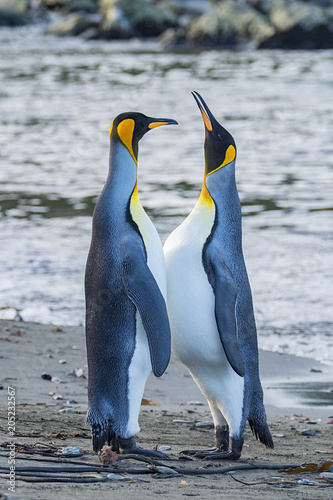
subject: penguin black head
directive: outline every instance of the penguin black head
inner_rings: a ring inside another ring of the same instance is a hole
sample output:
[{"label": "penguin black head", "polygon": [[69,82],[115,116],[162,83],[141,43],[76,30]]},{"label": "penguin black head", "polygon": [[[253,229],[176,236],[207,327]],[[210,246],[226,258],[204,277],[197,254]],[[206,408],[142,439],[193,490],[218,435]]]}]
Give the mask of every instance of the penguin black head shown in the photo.
[{"label": "penguin black head", "polygon": [[137,164],[138,150],[138,144],[140,140],[144,135],[148,131],[159,126],[173,124],[179,124],[174,119],[164,119],[148,117],[142,113],[134,112],[126,112],[118,115],[111,124],[109,135],[110,141],[120,141],[125,145]]},{"label": "penguin black head", "polygon": [[204,147],[205,153],[205,177],[234,161],[236,157],[236,147],[235,142],[231,134],[223,127],[216,120],[203,99],[198,92],[193,91],[192,93],[197,103],[202,115],[205,126],[205,143]]}]

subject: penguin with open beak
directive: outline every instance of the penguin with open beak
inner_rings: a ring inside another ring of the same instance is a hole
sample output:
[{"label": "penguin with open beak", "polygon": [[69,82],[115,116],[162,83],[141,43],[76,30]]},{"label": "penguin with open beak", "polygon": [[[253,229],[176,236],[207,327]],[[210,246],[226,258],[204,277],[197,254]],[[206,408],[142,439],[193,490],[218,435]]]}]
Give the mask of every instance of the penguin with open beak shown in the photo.
[{"label": "penguin with open beak", "polygon": [[207,399],[214,420],[216,447],[206,450],[187,450],[183,452],[209,459],[237,459],[241,456],[245,426],[248,421],[255,436],[268,447],[273,447],[273,441],[267,425],[261,384],[259,377],[257,337],[250,287],[242,251],[241,210],[235,179],[236,144],[230,133],[218,123],[202,98],[197,92],[192,92],[201,113],[205,127],[205,173],[199,200],[186,220],[171,233],[164,246],[167,274],[168,310],[172,336],[172,349],[177,358],[186,365],[199,388]]},{"label": "penguin with open beak", "polygon": [[156,230],[140,203],[137,186],[138,141],[150,130],[162,125],[177,124],[176,120],[151,118],[139,113],[129,112],[118,115],[114,120],[110,129],[109,173],[103,190],[97,202],[93,216],[92,237],[85,274],[86,318],[86,338],[88,365],[88,402],[87,423],[91,424],[94,450],[98,451],[107,443],[118,453],[133,453],[157,457],[166,457],[164,453],[142,449],[137,446],[134,435],[139,431],[138,417],[145,385],[151,370],[157,378],[163,374],[169,362],[171,350],[170,329],[166,306],[166,283],[165,266],[162,245]]}]

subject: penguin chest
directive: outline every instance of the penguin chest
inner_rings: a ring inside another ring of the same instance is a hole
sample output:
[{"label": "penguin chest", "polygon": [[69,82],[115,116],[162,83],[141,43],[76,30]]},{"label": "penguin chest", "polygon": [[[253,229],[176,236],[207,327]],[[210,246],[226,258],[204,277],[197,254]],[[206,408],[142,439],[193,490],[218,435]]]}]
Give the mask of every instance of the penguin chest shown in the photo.
[{"label": "penguin chest", "polygon": [[213,228],[215,217],[215,206],[208,207],[198,205],[183,224],[174,231],[167,240],[164,247],[167,273],[168,309],[172,333],[172,349],[175,355],[192,371],[197,366],[207,364],[212,367],[220,365],[223,351],[215,319],[215,296],[203,266],[202,255],[205,243]]},{"label": "penguin chest", "polygon": [[161,241],[156,229],[144,210],[135,191],[134,190],[130,205],[130,212],[133,220],[137,226],[143,240],[147,254],[147,264],[153,275],[161,291],[162,295],[166,298],[166,280],[165,263]]},{"label": "penguin chest", "polygon": [[[136,317],[135,349],[128,370],[128,392],[129,414],[127,425],[127,429],[124,437],[129,437],[134,435],[139,431],[138,416],[146,382],[151,371],[151,360],[147,336],[139,313],[137,310]],[[166,296],[166,284],[165,265],[162,246],[158,233],[141,205],[135,191],[130,204],[130,212],[133,220],[137,226],[143,240],[147,254],[147,264],[151,271],[165,299]]]}]

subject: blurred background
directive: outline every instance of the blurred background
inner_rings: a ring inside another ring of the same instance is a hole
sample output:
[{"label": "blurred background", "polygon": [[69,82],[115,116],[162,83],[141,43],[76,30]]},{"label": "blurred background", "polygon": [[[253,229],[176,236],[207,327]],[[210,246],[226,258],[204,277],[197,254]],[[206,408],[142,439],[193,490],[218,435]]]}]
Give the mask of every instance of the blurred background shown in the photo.
[{"label": "blurred background", "polygon": [[279,0],[200,1],[104,0],[0,0],[0,163],[0,214],[1,236],[0,265],[0,317],[59,324],[82,324],[84,320],[83,276],[90,239],[93,208],[105,180],[108,168],[108,131],[114,116],[123,111],[140,111],[150,116],[175,118],[180,126],[157,129],[146,135],[140,144],[138,183],[141,201],[159,231],[162,241],[190,212],[199,196],[204,168],[203,150],[204,130],[201,116],[189,91],[196,90],[202,95],[215,116],[234,136],[237,146],[237,183],[243,211],[243,247],[253,292],[260,347],[309,356],[333,365],[332,310],[333,286],[332,238],[333,108],[333,1],[298,2]]}]

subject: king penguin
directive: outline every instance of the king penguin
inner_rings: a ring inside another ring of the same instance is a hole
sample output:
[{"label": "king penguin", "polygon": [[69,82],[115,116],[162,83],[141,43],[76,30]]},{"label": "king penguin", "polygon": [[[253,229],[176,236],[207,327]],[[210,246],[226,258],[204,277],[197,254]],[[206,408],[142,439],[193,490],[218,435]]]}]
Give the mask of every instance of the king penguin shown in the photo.
[{"label": "king penguin", "polygon": [[273,442],[267,425],[261,384],[259,377],[257,337],[250,287],[242,251],[241,218],[241,208],[235,181],[236,146],[232,135],[218,123],[198,92],[192,92],[202,114],[205,127],[205,171],[201,194],[193,210],[184,222],[170,234],[164,246],[167,275],[168,310],[172,337],[172,351],[179,360],[184,363],[207,400],[214,420],[216,447],[206,450],[187,450],[182,453],[194,454],[200,458],[236,460],[240,457],[244,439],[244,431],[247,420],[256,437],[268,447],[273,447]]},{"label": "king penguin", "polygon": [[177,124],[176,120],[151,118],[139,113],[129,112],[118,115],[114,120],[110,129],[109,171],[106,182],[96,204],[92,225],[92,238],[86,266],[85,281],[86,313],[86,337],[88,368],[88,402],[87,423],[91,424],[94,451],[100,450],[106,442],[118,453],[134,453],[151,456],[166,457],[163,453],[138,448],[134,437],[139,431],[138,419],[142,397],[147,379],[151,371],[158,377],[163,374],[169,362],[171,350],[171,337],[166,305],[166,286],[165,263],[161,241],[154,226],[141,205],[138,195],[137,180],[138,143],[145,133],[161,125]]}]

